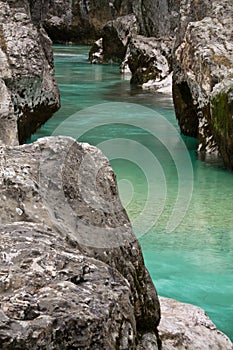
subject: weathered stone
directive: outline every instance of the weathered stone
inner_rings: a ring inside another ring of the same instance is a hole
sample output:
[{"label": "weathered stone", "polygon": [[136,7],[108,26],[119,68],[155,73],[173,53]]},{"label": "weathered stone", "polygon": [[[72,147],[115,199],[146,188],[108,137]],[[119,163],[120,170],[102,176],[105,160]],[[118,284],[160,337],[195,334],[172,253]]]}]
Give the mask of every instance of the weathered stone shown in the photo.
[{"label": "weathered stone", "polygon": [[133,13],[137,18],[139,22],[140,26],[140,34],[150,37],[164,37],[174,35],[174,31],[178,24],[179,1],[175,0],[137,0],[139,1],[122,0],[121,2],[120,13],[123,15]]},{"label": "weathered stone", "polygon": [[124,59],[126,52],[128,43],[130,39],[139,33],[139,27],[136,16],[132,14],[126,16],[120,17],[113,21],[108,22],[103,29],[104,32],[103,37],[103,47],[104,61],[116,61],[120,62]]},{"label": "weathered stone", "polygon": [[[1,87],[7,95],[3,102],[4,106],[4,111],[1,110],[0,120],[3,125],[1,129],[6,131],[9,135],[4,137],[1,141],[8,144],[15,143],[16,136],[13,135],[18,127],[18,137],[21,144],[28,137],[59,108],[59,94],[57,85],[54,79],[53,60],[51,41],[43,29],[39,26],[32,25],[29,6],[27,0],[23,1],[0,1],[0,20],[1,24],[0,29],[0,54],[2,65],[0,69]],[[7,127],[5,121],[7,117],[7,108],[11,126]]]},{"label": "weathered stone", "polygon": [[140,36],[136,36],[131,39],[128,46],[127,58],[127,62],[132,73],[131,83],[136,85],[141,86],[149,81],[155,82],[156,83],[164,81],[168,77],[172,70],[172,49],[173,41],[168,39],[164,39],[148,38]]},{"label": "weathered stone", "polygon": [[[174,56],[173,94],[176,113],[182,132],[187,135],[198,137],[199,146],[197,151],[204,152],[220,152],[226,165],[232,169],[233,166],[232,159],[229,155],[233,152],[232,132],[232,119],[228,117],[231,110],[231,89],[228,89],[229,93],[225,99],[221,98],[221,108],[216,105],[216,92],[222,81],[232,81],[233,71],[233,46],[232,42],[233,14],[233,2],[216,0],[210,2],[203,0],[199,2],[191,1],[181,1],[180,16],[180,24],[177,36],[176,48]],[[219,116],[217,124],[213,120],[212,116],[219,112],[219,108],[226,111],[227,115],[223,113]],[[219,125],[223,125],[229,123],[229,134],[225,129],[220,132]],[[219,118],[223,119],[219,124]]]},{"label": "weathered stone", "polygon": [[138,19],[140,27],[140,34],[147,36],[167,36],[174,35],[174,30],[177,26],[178,20],[178,1],[172,0],[166,0],[161,2],[160,0],[141,0],[137,1],[125,0],[115,0],[111,1],[105,0],[92,0],[88,1],[84,0],[80,1],[76,0],[72,1],[68,0],[58,0],[48,1],[34,0],[30,2],[32,17],[35,21],[41,20],[53,41],[59,42],[92,43],[97,39],[103,36],[103,27],[109,21],[125,15],[134,14]]},{"label": "weathered stone", "polygon": [[232,350],[233,346],[230,340],[226,335],[219,331],[202,309],[196,306],[179,302],[178,301],[162,297],[159,297],[162,315],[159,327],[159,332],[162,342],[162,349],[165,350],[220,350]]},{"label": "weathered stone", "polygon": [[4,80],[0,78],[0,146],[7,144],[10,145],[17,145],[18,143],[18,135],[17,124],[16,115],[15,117],[14,112],[13,104],[12,102],[10,93],[5,84]]},{"label": "weathered stone", "polygon": [[[156,329],[160,319],[159,302],[152,282],[144,266],[142,254],[139,244],[134,235],[126,213],[121,204],[119,198],[114,175],[108,161],[98,149],[89,145],[76,143],[73,139],[66,137],[52,137],[41,139],[34,144],[12,147],[2,147],[0,155],[0,201],[1,223],[6,226],[16,222],[21,225],[26,231],[29,223],[35,223],[31,231],[35,230],[35,238],[39,235],[38,240],[42,240],[43,231],[40,236],[35,225],[48,226],[57,239],[57,245],[66,247],[65,240],[73,253],[98,260],[106,264],[110,274],[116,272],[124,282],[120,294],[125,294],[126,304],[122,299],[119,306],[125,316],[120,316],[121,311],[116,313],[116,318],[119,326],[110,325],[104,316],[109,307],[102,302],[105,297],[100,295],[96,302],[102,305],[102,312],[97,308],[92,319],[87,309],[87,316],[78,318],[83,332],[86,325],[85,320],[89,320],[87,332],[93,332],[92,341],[96,335],[96,348],[107,348],[106,341],[111,342],[109,348],[134,349],[138,346],[144,346],[146,339],[153,349],[158,349],[153,344],[156,337]],[[65,308],[67,297],[62,294],[61,316],[67,319],[66,315],[71,307],[69,303]],[[38,261],[34,263],[40,274],[42,270],[37,265],[41,266],[45,250],[41,247],[37,255]],[[56,315],[49,314],[48,323],[48,338],[56,322],[49,319]],[[71,320],[63,327],[62,332],[71,324],[71,329],[76,329],[74,316],[70,314]],[[115,336],[104,333],[105,323],[107,328],[115,329]],[[108,289],[107,285],[102,289],[96,286],[96,293],[106,295],[104,291]],[[103,346],[98,344],[98,331],[100,327],[104,328],[100,336]],[[109,302],[112,306],[119,301],[117,294]],[[73,299],[73,291],[70,281],[66,289],[72,293],[69,299]],[[87,285],[85,297],[89,290],[95,289],[95,284]],[[49,285],[54,283],[51,270],[51,279],[43,280]],[[92,295],[89,302],[95,304],[96,295]],[[47,232],[44,228],[45,235],[43,240],[49,240]],[[49,298],[54,299],[54,292],[52,288]],[[55,237],[49,245],[56,246]],[[8,320],[13,327],[8,331],[14,333],[14,325]],[[31,248],[37,245],[32,238]],[[24,342],[21,349],[28,349]],[[44,326],[44,322],[40,331],[36,328],[40,335]],[[75,303],[83,298],[77,296]],[[29,340],[32,333],[26,332]],[[50,304],[50,299],[46,299],[46,305]],[[106,282],[108,277],[104,274],[103,278]],[[88,344],[85,349],[93,348]],[[27,253],[32,255],[30,247]],[[56,258],[51,265],[56,265]],[[37,274],[32,284],[36,283]],[[96,274],[92,279],[99,279]],[[12,293],[19,293],[13,288]],[[24,244],[29,246],[24,238]],[[26,292],[32,294],[31,289]],[[32,269],[29,265],[28,272]],[[75,271],[71,269],[75,277]],[[121,339],[121,347],[118,339]],[[10,242],[9,246],[14,247]]]},{"label": "weathered stone", "polygon": [[1,313],[0,326],[0,348],[9,350],[18,349],[26,350],[33,349],[108,349],[135,349],[137,335],[132,293],[128,281],[115,269],[99,260],[83,255],[76,247],[72,247],[59,233],[50,229],[43,224],[38,224],[22,222],[0,226],[1,241],[0,252],[1,259],[0,286]]},{"label": "weathered stone", "polygon": [[214,137],[217,143],[222,157],[225,163],[229,169],[233,170],[233,79],[225,79],[220,83],[215,85],[212,92],[211,96],[210,105],[211,123]]},{"label": "weathered stone", "polygon": [[103,56],[103,39],[101,38],[95,42],[92,47],[89,53],[89,61],[94,64],[102,64],[104,59]]},{"label": "weathered stone", "polygon": [[[41,0],[37,0],[38,6],[42,12],[43,23],[51,39],[56,42],[70,42],[86,44],[92,43],[103,35],[102,28],[110,20],[115,19],[117,15],[117,11],[114,5],[114,1],[111,2],[107,0],[94,0],[88,1],[84,0],[80,1],[76,0],[72,1],[68,0],[61,1],[59,0],[55,0],[51,2],[47,1],[44,4]],[[46,3],[50,3],[48,7],[46,7]]]}]

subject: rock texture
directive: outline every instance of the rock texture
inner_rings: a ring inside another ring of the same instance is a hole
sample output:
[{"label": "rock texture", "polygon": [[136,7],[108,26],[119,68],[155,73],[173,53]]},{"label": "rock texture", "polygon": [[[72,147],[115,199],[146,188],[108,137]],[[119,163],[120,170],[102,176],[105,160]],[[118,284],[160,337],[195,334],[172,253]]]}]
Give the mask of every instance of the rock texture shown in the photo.
[{"label": "rock texture", "polygon": [[97,39],[103,36],[103,28],[108,21],[116,19],[120,16],[128,15],[133,13],[138,19],[140,27],[140,34],[147,36],[168,36],[172,34],[177,25],[178,15],[178,1],[172,0],[165,0],[161,2],[160,0],[141,0],[137,1],[125,0],[115,0],[111,1],[107,0],[89,0],[75,1],[66,0],[62,1],[58,0],[49,0],[45,1],[37,0],[31,1],[32,13],[36,16],[40,16],[48,33],[53,41],[67,42],[71,41],[77,43],[92,43]]},{"label": "rock texture", "polygon": [[93,44],[91,49],[89,53],[89,61],[93,64],[102,64],[104,62],[103,53],[103,38],[100,38]]},{"label": "rock texture", "polygon": [[83,0],[80,1],[76,0],[73,1],[67,0],[62,1],[58,0],[48,0],[44,2],[39,0],[35,1],[38,5],[34,5],[34,11],[41,14],[42,21],[51,39],[56,42],[70,42],[86,44],[91,43],[102,36],[102,30],[104,25],[109,21],[117,17],[118,13],[113,1],[105,0],[89,0],[91,1]]},{"label": "rock texture", "polygon": [[179,302],[171,299],[160,297],[161,310],[162,314],[161,321],[159,327],[159,331],[163,346],[162,347],[163,350],[218,350],[232,350],[233,346],[230,340],[224,334],[217,330],[215,325],[211,321],[201,308],[196,306]]},{"label": "rock texture", "polygon": [[67,137],[55,137],[42,139],[33,144],[13,147],[2,147],[0,155],[0,193],[1,231],[0,314],[0,339],[1,349],[87,349],[157,349],[157,327],[160,317],[159,302],[152,282],[145,268],[140,247],[133,233],[126,213],[122,207],[119,199],[114,175],[107,160],[99,150],[86,144],[80,144]]},{"label": "rock texture", "polygon": [[141,0],[135,1],[123,0],[119,3],[121,3],[120,12],[124,14],[134,13],[138,19],[140,26],[140,34],[149,37],[167,37],[171,35],[174,35],[174,31],[178,23],[179,1],[175,0]]},{"label": "rock texture", "polygon": [[0,55],[1,59],[0,76],[0,89],[1,93],[0,102],[0,119],[1,131],[0,133],[1,143],[12,144],[16,144],[18,139],[21,144],[28,137],[59,108],[59,94],[57,85],[54,79],[53,62],[53,57],[51,45],[51,41],[48,37],[43,28],[37,22],[37,26],[32,23],[29,5],[27,1],[15,1],[0,1]]},{"label": "rock texture", "polygon": [[149,82],[154,83],[161,83],[168,77],[172,70],[172,41],[168,39],[164,39],[148,38],[140,36],[136,36],[131,39],[128,46],[127,58],[127,62],[132,73],[131,83],[140,86],[144,86],[142,85]]},{"label": "rock texture", "polygon": [[216,0],[210,2],[203,0],[201,1],[181,1],[180,14],[180,22],[174,56],[173,93],[176,113],[182,132],[187,135],[198,137],[199,143],[198,151],[203,152],[216,152],[220,151],[222,157],[227,167],[233,170],[233,161],[232,157],[233,149],[233,136],[232,132],[233,128],[232,114],[233,62],[233,3],[226,0],[222,1]]},{"label": "rock texture", "polygon": [[135,15],[133,14],[120,17],[115,20],[109,22],[104,26],[103,31],[103,54],[105,62],[111,61],[122,62],[126,54],[127,47],[130,39],[139,33],[139,24]]}]

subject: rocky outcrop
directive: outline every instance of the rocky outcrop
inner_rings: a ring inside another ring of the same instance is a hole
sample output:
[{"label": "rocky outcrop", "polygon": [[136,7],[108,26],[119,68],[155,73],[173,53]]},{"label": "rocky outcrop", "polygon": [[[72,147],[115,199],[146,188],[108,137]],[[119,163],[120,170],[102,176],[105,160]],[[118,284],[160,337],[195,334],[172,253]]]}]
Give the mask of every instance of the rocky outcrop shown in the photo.
[{"label": "rocky outcrop", "polygon": [[100,38],[93,44],[91,49],[89,53],[89,61],[93,64],[102,64],[104,62],[103,51],[103,38]]},{"label": "rocky outcrop", "polygon": [[2,147],[0,155],[0,173],[1,251],[0,294],[1,304],[0,339],[1,349],[68,349],[72,348],[95,349],[157,349],[157,327],[160,317],[159,302],[152,282],[144,266],[142,254],[139,244],[134,235],[126,213],[119,200],[115,178],[108,161],[99,150],[86,144],[80,144],[67,137],[53,137],[38,140],[35,144],[12,147]]},{"label": "rocky outcrop", "polygon": [[219,148],[223,160],[227,167],[233,170],[233,106],[233,80],[229,78],[224,80],[220,83],[215,85],[212,92],[210,100],[210,108],[211,124],[213,132],[214,139],[215,139]]},{"label": "rocky outcrop", "polygon": [[196,306],[179,302],[168,298],[160,297],[161,311],[161,321],[159,327],[159,332],[162,342],[162,349],[165,350],[208,350],[212,349],[217,350],[232,350],[233,346],[230,340],[222,333],[215,326],[201,308]]},{"label": "rocky outcrop", "polygon": [[232,2],[215,0],[210,3],[204,0],[202,1],[181,1],[180,16],[180,24],[174,57],[173,94],[176,113],[181,129],[184,134],[197,137],[199,142],[198,151],[203,152],[219,152],[228,168],[233,169],[233,160],[231,155],[233,151],[233,143],[232,132],[233,124],[232,117],[233,59],[232,28],[233,6]]},{"label": "rocky outcrop", "polygon": [[117,63],[121,63],[125,57],[129,41],[133,37],[138,34],[139,30],[139,25],[136,16],[132,14],[120,17],[115,20],[110,21],[104,26],[103,31],[103,37],[94,43],[89,53],[89,59],[91,63],[97,63],[99,64],[113,62]]},{"label": "rocky outcrop", "polygon": [[21,144],[43,123],[59,108],[59,94],[57,85],[54,78],[53,63],[53,58],[51,42],[44,30],[38,23],[36,25],[32,23],[30,10],[27,0],[23,1],[0,1],[0,55],[1,59],[0,76],[1,103],[0,112],[0,120],[1,130],[0,135],[2,143],[11,144],[17,143],[17,138]]},{"label": "rocky outcrop", "polygon": [[162,1],[158,0],[142,0],[134,1],[126,0],[122,0],[114,3],[120,3],[119,9],[119,13],[122,15],[133,13],[137,17],[140,27],[140,34],[148,37],[155,36],[153,37],[167,36],[174,35],[174,31],[178,24],[178,20],[179,2],[176,0],[166,0]]},{"label": "rocky outcrop", "polygon": [[44,3],[39,0],[35,1],[40,4],[36,7],[34,4],[34,11],[39,12],[38,9],[40,9],[40,12],[44,26],[51,39],[55,42],[70,42],[86,44],[92,43],[98,38],[102,37],[102,30],[104,25],[109,21],[117,17],[118,13],[113,1],[105,0],[100,1],[96,0],[87,1],[85,0],[80,1],[74,0],[75,1],[66,0],[62,1],[58,0],[49,0]]},{"label": "rocky outcrop", "polygon": [[147,83],[148,83],[154,86],[154,89],[159,89],[161,85],[165,81],[172,71],[172,46],[173,42],[169,39],[164,39],[148,38],[140,36],[136,36],[131,39],[128,46],[127,58],[127,62],[132,73],[131,83],[138,86],[142,86]]},{"label": "rocky outcrop", "polygon": [[108,22],[103,29],[103,54],[105,62],[111,61],[122,62],[126,54],[127,47],[130,39],[139,33],[139,25],[136,16],[133,14],[120,17],[113,21]]},{"label": "rocky outcrop", "polygon": [[117,17],[128,15],[133,13],[138,19],[140,28],[140,34],[147,36],[166,36],[173,35],[177,25],[178,15],[178,1],[170,0],[162,1],[142,0],[138,1],[124,0],[112,0],[114,1],[104,0],[100,1],[92,0],[73,1],[67,0],[62,1],[58,0],[49,0],[45,1],[37,0],[30,1],[33,17],[40,17],[50,37],[56,42],[67,42],[71,41],[77,43],[91,43],[103,36],[103,28],[107,22],[119,18]]}]

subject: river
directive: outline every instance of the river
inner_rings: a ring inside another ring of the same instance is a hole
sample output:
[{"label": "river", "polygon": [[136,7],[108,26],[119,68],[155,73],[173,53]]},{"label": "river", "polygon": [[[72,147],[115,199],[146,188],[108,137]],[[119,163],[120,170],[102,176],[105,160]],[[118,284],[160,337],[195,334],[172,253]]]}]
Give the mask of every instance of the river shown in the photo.
[{"label": "river", "polygon": [[[201,306],[217,326],[233,340],[233,207],[233,174],[223,168],[221,161],[213,158],[203,161],[196,157],[196,139],[181,137],[175,116],[171,97],[130,88],[129,78],[119,74],[119,67],[115,65],[90,65],[87,59],[89,48],[84,46],[54,46],[56,77],[60,86],[62,107],[37,133],[32,136],[30,142],[44,136],[59,134],[69,135],[94,145],[98,145],[110,159],[117,177],[121,198],[131,220],[142,247],[145,262],[160,295]],[[108,115],[104,126],[102,116]],[[113,119],[110,124],[109,117]]]}]

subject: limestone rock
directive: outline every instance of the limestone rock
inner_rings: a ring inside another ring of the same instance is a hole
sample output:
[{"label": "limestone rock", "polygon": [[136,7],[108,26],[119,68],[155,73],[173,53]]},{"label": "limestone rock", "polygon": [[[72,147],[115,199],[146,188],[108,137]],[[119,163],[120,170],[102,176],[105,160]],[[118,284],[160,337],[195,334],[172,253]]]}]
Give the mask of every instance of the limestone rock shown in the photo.
[{"label": "limestone rock", "polygon": [[137,17],[140,27],[140,34],[149,37],[169,37],[170,35],[174,35],[174,31],[178,24],[179,1],[175,0],[140,0],[136,1],[122,0],[120,8],[120,14],[128,14],[133,13]]},{"label": "limestone rock", "polygon": [[136,18],[134,14],[126,15],[127,16],[120,17],[113,21],[108,22],[103,29],[104,32],[103,37],[103,47],[104,61],[108,62],[109,61],[116,61],[120,62],[124,59],[126,52],[128,43],[130,39],[139,33],[139,25]]},{"label": "limestone rock", "polygon": [[[233,74],[233,45],[232,41],[233,15],[233,3],[228,1],[215,0],[210,3],[204,0],[197,4],[195,1],[182,1],[180,12],[180,26],[178,33],[174,58],[173,90],[173,94],[176,113],[182,132],[187,135],[198,137],[199,144],[198,151],[203,152],[220,152],[226,165],[231,169],[233,168],[232,158],[228,156],[233,152],[232,144],[232,119],[229,119],[229,114],[231,110],[231,89],[229,85],[233,86],[232,78]],[[221,108],[216,103],[216,96],[217,86],[221,85],[223,81],[228,81],[228,88],[224,94],[228,94],[221,101]],[[229,122],[229,133],[223,130],[219,131],[220,124],[224,125]],[[219,115],[217,123],[213,121],[212,116],[217,114]],[[219,113],[220,109],[228,111],[226,116],[224,112]]]},{"label": "limestone rock", "polygon": [[14,113],[14,109],[13,104],[10,93],[5,84],[4,80],[0,78],[0,146],[7,144],[10,145],[17,145],[18,143],[18,137],[17,122],[16,117]]},{"label": "limestone rock", "polygon": [[214,86],[211,96],[210,105],[211,123],[214,137],[217,143],[222,157],[227,167],[233,170],[233,117],[233,80],[228,78],[223,80],[218,84]]},{"label": "limestone rock", "polygon": [[174,0],[144,0],[133,1],[129,0],[89,0],[75,1],[65,0],[62,1],[58,0],[48,1],[34,0],[30,2],[32,17],[42,21],[49,35],[53,41],[59,42],[92,43],[99,38],[103,36],[103,28],[108,21],[114,20],[121,16],[133,14],[137,17],[140,28],[140,34],[147,36],[167,36],[174,35],[174,31],[177,26],[178,20],[178,1]]},{"label": "limestone rock", "polygon": [[141,36],[136,36],[131,39],[129,43],[128,48],[127,62],[132,73],[131,83],[140,86],[150,81],[155,83],[155,90],[156,88],[156,83],[161,83],[168,77],[172,70],[172,61],[171,63],[173,41],[169,39],[164,39],[148,38]]},{"label": "limestone rock", "polygon": [[[14,144],[16,139],[15,130],[18,129],[18,137],[21,144],[28,137],[59,108],[59,94],[57,85],[54,78],[52,49],[50,40],[44,30],[38,25],[34,25],[31,21],[31,16],[28,1],[22,1],[0,1],[0,55],[2,65],[0,69],[1,87],[5,94],[4,101],[4,108],[1,107],[0,120],[2,125],[1,129],[6,131],[6,135],[2,142],[10,144]],[[9,116],[10,124],[9,129],[6,124],[7,113]]]},{"label": "limestone rock", "polygon": [[162,315],[159,327],[159,332],[162,342],[162,349],[165,350],[220,350],[232,350],[233,346],[231,341],[226,335],[219,331],[202,309],[196,306],[179,302],[168,298],[159,297]]},{"label": "limestone rock", "polygon": [[42,224],[26,223],[22,222],[0,226],[1,236],[1,263],[0,286],[1,313],[0,326],[0,348],[9,350],[18,349],[26,350],[35,349],[105,349],[135,349],[136,337],[136,325],[132,302],[133,298],[128,281],[115,269],[100,261],[84,255],[76,248],[71,246],[59,233],[50,229]]},{"label": "limestone rock", "polygon": [[83,0],[79,1],[77,0],[73,1],[67,0],[59,1],[61,0],[55,0],[48,5],[49,1],[45,1],[45,4],[39,0],[36,1],[40,4],[40,10],[43,23],[51,39],[56,42],[70,42],[86,44],[92,43],[99,38],[102,37],[103,32],[102,31],[103,27],[108,21],[116,18],[117,14],[117,10],[114,4],[114,1],[104,0],[89,0],[91,1]]},{"label": "limestone rock", "polygon": [[92,47],[89,53],[89,61],[93,64],[102,64],[104,59],[103,56],[103,38],[101,38],[95,42]]},{"label": "limestone rock", "polygon": [[[114,175],[108,161],[98,149],[87,144],[80,144],[68,137],[51,137],[38,140],[34,144],[12,147],[2,147],[0,155],[0,206],[2,230],[1,237],[5,237],[1,248],[5,249],[4,258],[2,283],[7,286],[8,277],[17,279],[16,275],[24,274],[24,281],[22,287],[14,281],[14,288],[6,289],[7,293],[0,294],[6,304],[2,310],[4,322],[0,331],[0,340],[10,344],[11,339],[22,344],[20,349],[32,349],[28,344],[38,335],[41,350],[45,341],[50,346],[46,348],[65,349],[72,345],[86,349],[116,349],[137,349],[145,349],[146,344],[155,350],[157,349],[156,331],[160,316],[159,302],[152,282],[145,268],[140,247],[134,235],[126,213],[120,202]],[[15,268],[7,268],[9,259],[13,259]],[[62,348],[63,336],[67,331],[68,335]],[[78,329],[78,336],[71,339]],[[25,317],[32,317],[30,323]],[[69,312],[73,307],[75,312]],[[114,322],[109,321],[110,316]]]}]

